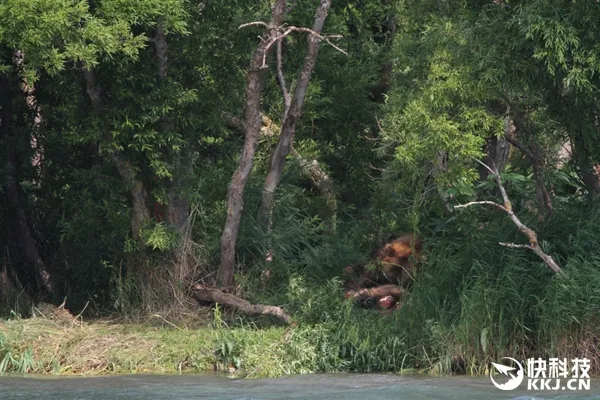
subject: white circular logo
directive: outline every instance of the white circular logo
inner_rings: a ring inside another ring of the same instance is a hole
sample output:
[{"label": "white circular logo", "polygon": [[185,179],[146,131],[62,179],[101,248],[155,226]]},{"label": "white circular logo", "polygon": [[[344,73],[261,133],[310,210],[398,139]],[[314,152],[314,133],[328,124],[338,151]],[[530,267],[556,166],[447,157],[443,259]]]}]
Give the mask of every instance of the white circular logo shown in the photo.
[{"label": "white circular logo", "polygon": [[516,376],[511,372],[517,369],[514,367],[510,367],[505,365],[492,362],[492,364],[499,373],[506,376],[510,376],[509,380],[503,384],[500,384],[495,381],[490,370],[490,378],[492,382],[498,389],[506,391],[513,390],[517,388],[522,382],[524,377],[524,373],[523,368],[520,363],[516,360],[509,357],[505,357],[501,359],[507,359],[513,361],[518,367],[518,371],[517,370]]}]

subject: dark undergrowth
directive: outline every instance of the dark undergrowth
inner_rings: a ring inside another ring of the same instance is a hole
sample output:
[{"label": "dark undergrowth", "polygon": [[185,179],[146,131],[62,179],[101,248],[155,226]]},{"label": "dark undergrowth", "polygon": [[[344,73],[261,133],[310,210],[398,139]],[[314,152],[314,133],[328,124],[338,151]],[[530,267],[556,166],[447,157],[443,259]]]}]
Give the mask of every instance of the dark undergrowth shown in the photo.
[{"label": "dark undergrowth", "polygon": [[[522,238],[513,225],[501,216],[488,217],[477,230],[461,228],[474,222],[468,220],[490,214],[464,214],[427,239],[426,263],[419,267],[410,295],[401,310],[392,313],[357,309],[344,300],[338,274],[344,264],[359,260],[374,240],[356,225],[352,230],[340,225],[335,240],[316,240],[321,225],[296,214],[285,222],[286,230],[274,229],[276,258],[269,266],[273,273],[269,281],[260,283],[260,272],[267,266],[259,259],[265,248],[246,240],[246,253],[256,252],[255,265],[239,277],[244,295],[252,301],[282,305],[295,317],[296,327],[277,327],[275,321],[213,311],[203,322],[185,325],[162,318],[135,324],[93,322],[77,326],[63,327],[52,321],[19,318],[15,315],[0,325],[0,370],[13,372],[80,373],[150,372],[198,371],[230,366],[251,377],[297,373],[351,371],[360,372],[393,372],[417,370],[433,374],[464,373],[481,374],[486,372],[490,362],[507,356],[522,359],[526,357],[586,357],[591,359],[593,368],[599,368],[600,250],[596,242],[600,234],[600,213],[594,208],[582,209],[572,208],[558,209],[549,221],[537,227],[544,249],[555,257],[566,273],[564,278],[553,274],[540,259],[527,250],[502,247],[499,242],[522,242]],[[262,291],[249,289],[264,286]]]}]

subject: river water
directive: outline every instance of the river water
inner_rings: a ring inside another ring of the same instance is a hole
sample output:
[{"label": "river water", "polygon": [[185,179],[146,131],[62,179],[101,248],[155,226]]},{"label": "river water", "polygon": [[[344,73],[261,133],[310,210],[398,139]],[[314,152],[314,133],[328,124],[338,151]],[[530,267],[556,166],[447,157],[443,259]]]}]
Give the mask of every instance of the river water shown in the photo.
[{"label": "river water", "polygon": [[271,399],[376,400],[467,399],[482,399],[486,400],[505,399],[523,400],[530,399],[600,399],[600,381],[591,380],[591,390],[578,392],[559,392],[527,391],[526,386],[509,392],[499,390],[493,386],[488,377],[469,378],[465,377],[451,377],[435,378],[431,377],[366,374],[333,374],[329,375],[308,375],[271,379],[244,380],[212,375],[186,375],[176,376],[154,375],[149,376],[133,375],[85,378],[76,377],[0,376],[0,400],[20,399],[67,400],[141,400],[162,399],[184,400],[201,399],[248,400]]}]

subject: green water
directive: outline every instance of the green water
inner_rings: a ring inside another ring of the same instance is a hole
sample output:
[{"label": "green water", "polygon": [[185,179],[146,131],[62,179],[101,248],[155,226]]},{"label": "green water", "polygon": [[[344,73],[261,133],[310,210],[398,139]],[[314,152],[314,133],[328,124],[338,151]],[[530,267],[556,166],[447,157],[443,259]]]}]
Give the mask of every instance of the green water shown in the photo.
[{"label": "green water", "polygon": [[510,392],[504,392],[495,388],[487,377],[474,378],[458,377],[438,378],[367,374],[332,374],[328,375],[309,375],[272,379],[244,380],[211,375],[157,376],[144,376],[136,375],[86,378],[23,377],[9,376],[0,377],[0,399],[88,400],[94,399],[111,400],[128,399],[132,400],[169,399],[179,400],[204,399],[258,400],[263,399],[332,399],[380,400],[463,399],[513,399],[517,400],[536,399],[600,399],[600,381],[591,381],[591,390],[582,392],[559,392],[527,391],[526,386]]}]

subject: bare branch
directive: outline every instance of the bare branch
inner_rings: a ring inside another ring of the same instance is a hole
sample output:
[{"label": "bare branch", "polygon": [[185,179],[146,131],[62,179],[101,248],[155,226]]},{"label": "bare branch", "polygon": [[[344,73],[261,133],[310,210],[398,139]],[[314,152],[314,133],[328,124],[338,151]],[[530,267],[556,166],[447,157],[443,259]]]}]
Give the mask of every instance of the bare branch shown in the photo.
[{"label": "bare branch", "polygon": [[283,71],[282,41],[277,41],[277,77],[278,83],[281,88],[282,94],[284,101],[284,109],[282,119],[283,122],[287,116],[292,101],[291,96],[287,88]]},{"label": "bare branch", "polygon": [[238,27],[238,30],[241,29],[251,26],[256,26],[258,25],[266,27],[264,28],[269,28],[269,25],[266,23],[262,21],[253,21],[255,22],[251,22],[243,24]]},{"label": "bare branch", "polygon": [[263,59],[263,63],[261,68],[269,68],[266,64],[266,57],[271,46],[277,42],[283,39],[293,32],[306,32],[327,43],[332,47],[347,56],[347,52],[332,43],[329,39],[332,38],[341,38],[341,35],[328,35],[324,36],[313,30],[308,28],[302,27],[291,26],[281,34],[276,36],[272,39],[266,44]]},{"label": "bare branch", "polygon": [[454,209],[464,208],[468,207],[472,205],[482,204],[491,205],[500,209],[506,212],[508,212],[508,210],[502,205],[492,201],[474,201],[468,203],[455,206],[454,205]]},{"label": "bare branch", "polygon": [[474,160],[484,167],[495,177],[497,176],[497,172],[481,161],[477,159]]},{"label": "bare branch", "polygon": [[499,242],[499,244],[506,247],[517,248],[521,248],[532,249],[530,245],[519,244],[511,243]]},{"label": "bare branch", "polygon": [[511,203],[501,179],[501,177],[497,169],[493,169],[479,160],[475,160],[492,173],[500,190],[504,204],[503,206],[497,203],[489,201],[472,202],[461,206],[455,206],[455,208],[463,208],[473,204],[486,204],[493,205],[505,211],[516,226],[529,240],[529,245],[524,245],[501,243],[500,244],[508,247],[523,248],[527,248],[531,250],[543,260],[552,271],[562,275],[563,272],[559,265],[554,261],[552,257],[545,253],[539,244],[536,233],[524,224],[522,222],[513,211]]}]

